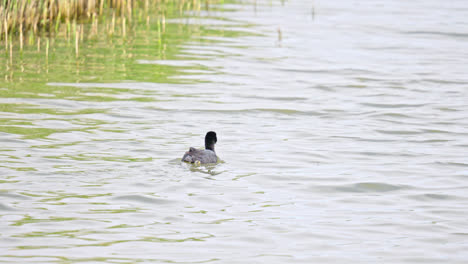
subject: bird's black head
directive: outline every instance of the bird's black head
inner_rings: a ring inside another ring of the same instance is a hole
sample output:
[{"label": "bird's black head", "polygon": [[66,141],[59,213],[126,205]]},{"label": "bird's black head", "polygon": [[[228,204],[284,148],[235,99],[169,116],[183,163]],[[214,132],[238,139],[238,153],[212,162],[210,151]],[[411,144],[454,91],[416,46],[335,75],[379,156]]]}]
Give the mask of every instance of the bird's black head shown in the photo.
[{"label": "bird's black head", "polygon": [[205,137],[205,149],[208,149],[214,151],[214,145],[215,145],[217,141],[217,137],[215,132],[211,131],[207,133]]}]

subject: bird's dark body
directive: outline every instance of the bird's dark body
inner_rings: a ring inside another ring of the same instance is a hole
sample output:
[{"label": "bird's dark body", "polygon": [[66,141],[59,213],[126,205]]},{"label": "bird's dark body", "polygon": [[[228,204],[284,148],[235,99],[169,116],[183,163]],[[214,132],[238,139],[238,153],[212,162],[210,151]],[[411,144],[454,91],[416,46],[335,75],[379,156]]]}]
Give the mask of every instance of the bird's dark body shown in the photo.
[{"label": "bird's dark body", "polygon": [[186,152],[182,159],[182,161],[193,163],[197,162],[198,161],[202,164],[212,163],[216,163],[218,160],[216,155],[214,151],[205,149],[206,150],[198,149],[191,147],[188,152]]},{"label": "bird's dark body", "polygon": [[184,155],[182,159],[182,161],[186,162],[195,163],[205,164],[212,163],[217,163],[218,159],[215,152],[215,145],[217,141],[217,137],[215,132],[211,131],[206,134],[205,139],[205,149],[198,149],[191,147]]}]

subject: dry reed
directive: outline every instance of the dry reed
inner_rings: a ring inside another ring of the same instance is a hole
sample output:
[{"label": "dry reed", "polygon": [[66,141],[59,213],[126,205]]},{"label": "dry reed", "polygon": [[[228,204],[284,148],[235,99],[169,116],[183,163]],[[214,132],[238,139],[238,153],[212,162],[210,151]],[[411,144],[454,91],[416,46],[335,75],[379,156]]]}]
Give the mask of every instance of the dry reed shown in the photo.
[{"label": "dry reed", "polygon": [[9,55],[11,65],[13,65],[13,56],[18,44],[21,56],[25,45],[33,46],[37,44],[37,51],[41,52],[41,45],[44,45],[46,63],[54,43],[54,36],[63,35],[74,49],[76,58],[80,56],[80,44],[84,39],[86,30],[86,38],[102,35],[122,37],[124,40],[137,23],[145,24],[149,30],[151,20],[156,23],[158,35],[158,45],[162,45],[162,36],[166,30],[166,16],[178,11],[180,16],[186,10],[199,10],[203,3],[207,9],[211,2],[225,2],[221,0],[36,0],[0,0],[0,47],[4,43],[5,54]]},{"label": "dry reed", "polygon": [[102,0],[41,0],[37,1],[25,0],[4,0],[0,4],[0,19],[2,26],[0,29],[0,34],[6,37],[10,34],[17,33],[21,35],[30,30],[36,33],[41,29],[53,30],[57,30],[62,21],[67,21],[88,18],[97,13],[99,9],[99,2],[114,2],[119,0],[112,0],[108,1]]},{"label": "dry reed", "polygon": [[[134,18],[134,9],[137,7],[143,9],[147,17],[149,17],[149,10],[156,10],[164,15],[163,9],[165,9],[164,5],[175,4],[180,11],[186,10],[196,6],[200,6],[202,2],[206,3],[210,0],[39,0],[35,1],[27,0],[0,0],[0,39],[5,39],[5,44],[9,36],[13,34],[19,36],[21,44],[26,33],[32,30],[36,37],[40,30],[51,32],[57,32],[61,24],[66,24],[68,28],[71,23],[84,22],[90,21],[97,24],[98,17],[104,15],[106,10],[111,10],[112,14],[112,28],[107,34],[113,34],[116,16],[123,20],[131,23]],[[125,35],[125,22],[123,23],[123,34]]]}]

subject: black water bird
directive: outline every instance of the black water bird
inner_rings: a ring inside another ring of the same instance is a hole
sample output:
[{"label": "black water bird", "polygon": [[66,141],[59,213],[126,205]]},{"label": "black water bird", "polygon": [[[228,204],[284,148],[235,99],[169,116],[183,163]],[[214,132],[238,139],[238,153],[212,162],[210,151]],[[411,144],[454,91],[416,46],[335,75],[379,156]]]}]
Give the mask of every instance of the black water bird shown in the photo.
[{"label": "black water bird", "polygon": [[215,145],[217,141],[217,137],[215,132],[209,131],[205,137],[205,149],[197,149],[191,146],[189,150],[184,155],[181,161],[198,164],[217,163],[218,159],[215,152]]}]

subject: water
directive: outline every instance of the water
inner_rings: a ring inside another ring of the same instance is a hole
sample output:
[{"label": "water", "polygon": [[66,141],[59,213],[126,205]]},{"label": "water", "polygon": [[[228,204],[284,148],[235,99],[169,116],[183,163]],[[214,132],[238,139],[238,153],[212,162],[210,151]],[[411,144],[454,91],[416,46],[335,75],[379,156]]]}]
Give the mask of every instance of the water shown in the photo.
[{"label": "water", "polygon": [[[197,36],[176,44],[177,50],[165,57],[151,45],[133,49],[134,56],[103,68],[93,60],[82,65],[95,65],[94,73],[72,65],[51,63],[49,78],[25,75],[21,81],[2,84],[0,170],[0,261],[7,263],[203,263],[442,263],[466,263],[468,259],[467,211],[468,207],[468,162],[466,157],[468,144],[468,78],[465,73],[468,55],[468,10],[464,1],[287,1],[225,6],[226,11],[207,12],[207,18],[188,20]],[[191,167],[178,161],[190,146],[202,147],[204,133],[212,129],[218,133],[217,154],[224,161],[214,166]],[[187,19],[171,21],[174,26],[187,25]]]}]

